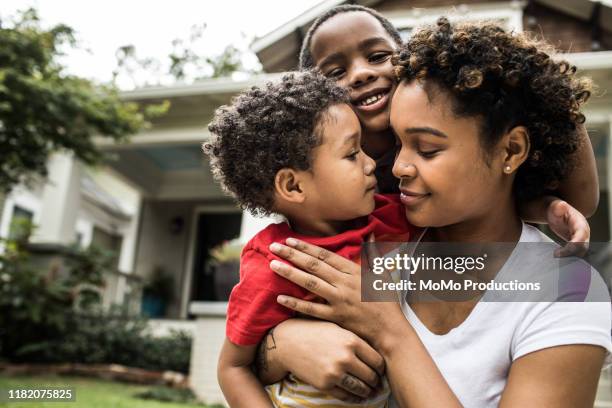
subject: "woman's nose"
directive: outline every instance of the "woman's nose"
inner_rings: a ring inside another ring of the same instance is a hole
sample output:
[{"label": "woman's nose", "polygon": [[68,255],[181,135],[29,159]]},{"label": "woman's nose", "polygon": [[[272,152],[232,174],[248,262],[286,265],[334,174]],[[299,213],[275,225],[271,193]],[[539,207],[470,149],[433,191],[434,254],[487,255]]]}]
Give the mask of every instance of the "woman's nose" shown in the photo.
[{"label": "woman's nose", "polygon": [[412,163],[403,160],[401,156],[398,156],[396,160],[392,169],[392,172],[395,177],[400,179],[405,178],[415,178],[418,172],[416,166]]}]

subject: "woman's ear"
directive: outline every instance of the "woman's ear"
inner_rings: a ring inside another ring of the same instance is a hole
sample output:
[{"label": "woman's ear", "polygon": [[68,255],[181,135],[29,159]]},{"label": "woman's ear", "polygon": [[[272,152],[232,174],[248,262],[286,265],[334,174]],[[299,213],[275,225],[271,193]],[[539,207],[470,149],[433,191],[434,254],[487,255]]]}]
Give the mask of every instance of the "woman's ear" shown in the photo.
[{"label": "woman's ear", "polygon": [[504,159],[502,164],[504,173],[510,174],[518,169],[522,163],[526,161],[529,155],[530,149],[530,140],[527,128],[523,126],[516,126],[507,132],[503,139]]},{"label": "woman's ear", "polygon": [[275,180],[275,192],[278,202],[279,200],[291,203],[302,203],[305,199],[303,172],[288,168],[283,168],[276,173]]}]

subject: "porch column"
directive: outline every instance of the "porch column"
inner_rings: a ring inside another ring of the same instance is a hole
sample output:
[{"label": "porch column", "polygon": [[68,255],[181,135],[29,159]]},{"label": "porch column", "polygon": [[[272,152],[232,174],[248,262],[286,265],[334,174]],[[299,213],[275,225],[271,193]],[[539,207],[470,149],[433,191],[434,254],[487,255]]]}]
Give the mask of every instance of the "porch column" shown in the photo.
[{"label": "porch column", "polygon": [[[118,267],[119,271],[131,274],[135,273],[135,262],[138,239],[138,235],[140,231],[140,224],[142,205],[142,197],[139,193],[135,208],[128,226],[124,233],[121,247]],[[117,288],[115,295],[115,303],[122,304],[127,288],[127,279],[123,276],[118,278]]]},{"label": "porch column", "polygon": [[610,237],[612,237],[612,115],[609,115],[608,120],[608,124],[609,128],[606,143],[607,149],[605,158],[606,162],[607,180],[608,212],[608,216],[609,230]]},{"label": "porch column", "polygon": [[80,205],[80,189],[81,173],[80,164],[71,154],[61,153],[55,153],[50,157],[48,165],[48,179],[44,186],[41,204],[41,211],[40,222],[33,237],[33,242],[68,245],[73,243],[76,237],[75,228],[77,216]]},{"label": "porch column", "polygon": [[131,215],[131,219],[124,233],[120,253],[119,264],[118,268],[121,272],[130,273],[134,273],[134,265],[136,253],[136,248],[138,240],[138,235],[139,231],[142,205],[142,196],[139,195],[135,206],[134,211]]}]

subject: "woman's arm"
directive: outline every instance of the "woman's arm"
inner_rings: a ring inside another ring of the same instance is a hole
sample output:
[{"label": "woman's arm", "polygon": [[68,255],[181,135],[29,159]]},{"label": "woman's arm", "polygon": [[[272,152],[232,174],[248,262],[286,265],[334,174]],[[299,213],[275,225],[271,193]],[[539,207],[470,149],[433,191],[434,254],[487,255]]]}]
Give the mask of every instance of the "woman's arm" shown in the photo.
[{"label": "woman's arm", "polygon": [[384,370],[384,360],[376,351],[363,340],[351,332],[332,323],[318,320],[294,318],[284,321],[270,331],[260,345],[256,359],[257,375],[264,384],[277,382],[290,372],[311,385],[340,399],[350,401],[368,396],[377,385]]},{"label": "woman's arm", "polygon": [[528,354],[516,360],[511,367],[507,384],[502,395],[499,408],[520,407],[592,407],[595,399],[599,377],[604,360],[605,352],[603,347],[581,344],[552,347]]},{"label": "woman's arm", "polygon": [[268,396],[260,383],[255,376],[250,367],[256,350],[256,346],[239,346],[231,343],[227,338],[223,345],[219,360],[218,369],[218,381],[225,397],[231,407],[253,407],[272,408],[273,406]]},{"label": "woman's arm", "polygon": [[[366,338],[384,357],[388,375],[394,395],[401,407],[460,407],[461,404],[448,385],[416,333],[404,317],[396,302],[361,302],[360,271],[359,266],[333,253],[306,243],[289,238],[286,246],[276,244],[271,250],[296,266],[274,262],[271,266],[273,270],[288,279],[327,300],[327,304],[314,303],[286,296],[279,296],[279,303],[301,313],[336,322]],[[603,347],[580,345],[553,347],[532,352],[518,359],[511,367],[509,381],[502,397],[503,407],[553,407],[564,408],[590,406],[595,397],[595,390],[604,355]],[[570,397],[560,398],[571,386],[576,393]],[[542,387],[547,389],[534,397]],[[576,374],[568,375],[572,370],[576,370]]]},{"label": "woman's arm", "polygon": [[448,385],[417,335],[403,315],[398,303],[394,302],[361,302],[360,266],[328,251],[301,241],[288,239],[286,243],[292,247],[274,244],[269,248],[276,254],[309,273],[283,263],[272,261],[271,269],[302,287],[306,288],[326,300],[328,304],[314,303],[291,297],[279,296],[279,303],[298,312],[325,320],[333,321],[367,340],[384,358],[393,394],[401,407],[438,408],[461,407],[461,404]]}]

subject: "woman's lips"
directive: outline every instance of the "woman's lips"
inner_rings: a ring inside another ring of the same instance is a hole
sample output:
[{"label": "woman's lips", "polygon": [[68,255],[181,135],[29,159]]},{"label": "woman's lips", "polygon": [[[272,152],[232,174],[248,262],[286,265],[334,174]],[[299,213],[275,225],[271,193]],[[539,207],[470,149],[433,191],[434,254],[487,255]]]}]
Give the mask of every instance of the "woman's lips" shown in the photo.
[{"label": "woman's lips", "polygon": [[359,111],[368,112],[376,111],[382,109],[387,105],[389,98],[390,93],[389,90],[381,91],[382,97],[371,104],[367,105],[362,105],[361,102],[363,99],[358,102],[354,102],[353,104]]},{"label": "woman's lips", "polygon": [[412,192],[406,192],[402,191],[400,194],[400,201],[406,206],[413,206],[420,203],[424,200],[430,196],[430,194],[424,194]]}]

